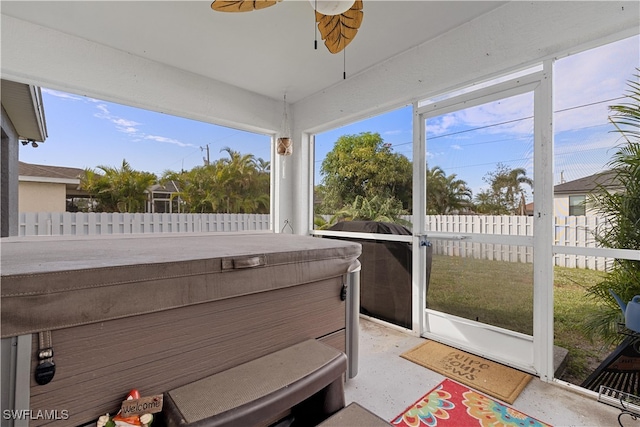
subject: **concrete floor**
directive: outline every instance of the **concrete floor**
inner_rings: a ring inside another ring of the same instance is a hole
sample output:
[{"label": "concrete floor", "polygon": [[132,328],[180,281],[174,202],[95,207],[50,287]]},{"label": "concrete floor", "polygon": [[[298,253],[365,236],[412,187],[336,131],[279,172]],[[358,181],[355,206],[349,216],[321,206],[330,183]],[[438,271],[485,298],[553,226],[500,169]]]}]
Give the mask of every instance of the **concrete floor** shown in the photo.
[{"label": "concrete floor", "polygon": [[[414,347],[424,340],[395,329],[361,318],[360,327],[359,367],[357,376],[346,383],[346,403],[356,402],[389,422],[392,419],[442,381],[446,377],[399,357],[401,353]],[[617,426],[619,410],[598,402],[595,399],[556,383],[544,383],[535,377],[511,406],[524,413],[554,426]],[[640,422],[625,416],[623,422],[625,426],[640,426]]]}]

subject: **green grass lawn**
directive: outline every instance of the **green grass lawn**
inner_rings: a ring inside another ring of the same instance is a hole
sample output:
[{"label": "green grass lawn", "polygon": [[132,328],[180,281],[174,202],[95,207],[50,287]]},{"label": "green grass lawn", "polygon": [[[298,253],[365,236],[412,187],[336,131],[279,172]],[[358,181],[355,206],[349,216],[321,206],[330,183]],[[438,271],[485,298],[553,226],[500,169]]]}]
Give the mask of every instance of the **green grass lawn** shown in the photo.
[{"label": "green grass lawn", "polygon": [[[427,297],[428,308],[531,335],[533,326],[533,264],[434,255]],[[596,302],[587,297],[585,289],[599,282],[605,273],[586,269],[554,267],[554,324],[555,344],[569,350],[568,367],[561,379],[577,384],[581,383],[612,349],[597,340],[592,342],[581,328],[582,321],[598,308]]]}]

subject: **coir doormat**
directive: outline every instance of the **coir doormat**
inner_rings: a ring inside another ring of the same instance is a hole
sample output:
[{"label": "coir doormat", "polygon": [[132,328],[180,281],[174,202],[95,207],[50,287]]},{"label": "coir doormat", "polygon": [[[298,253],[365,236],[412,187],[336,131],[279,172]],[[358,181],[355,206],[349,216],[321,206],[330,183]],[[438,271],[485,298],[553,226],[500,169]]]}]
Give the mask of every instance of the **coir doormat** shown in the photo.
[{"label": "coir doormat", "polygon": [[512,404],[531,379],[531,375],[506,366],[433,341],[428,341],[402,354],[401,357],[411,361],[501,400]]},{"label": "coir doormat", "polygon": [[551,426],[540,421],[449,379],[445,380],[391,421],[392,425],[404,427],[431,427],[464,426],[493,427],[497,426],[506,427],[546,427]]}]

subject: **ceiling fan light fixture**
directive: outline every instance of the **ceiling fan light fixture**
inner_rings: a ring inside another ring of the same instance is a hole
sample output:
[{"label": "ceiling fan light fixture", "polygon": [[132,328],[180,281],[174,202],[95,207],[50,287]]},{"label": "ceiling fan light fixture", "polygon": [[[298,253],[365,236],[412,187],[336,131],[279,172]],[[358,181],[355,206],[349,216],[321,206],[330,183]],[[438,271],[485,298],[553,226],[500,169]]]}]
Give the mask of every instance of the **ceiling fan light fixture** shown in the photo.
[{"label": "ceiling fan light fixture", "polygon": [[[362,23],[363,15],[363,0],[309,0],[311,6],[315,12],[315,21],[326,46],[330,53],[335,54],[344,50],[349,43],[354,39]],[[218,12],[246,12],[261,9],[272,6],[283,0],[214,0],[211,4],[211,9]],[[317,50],[317,38],[314,45]]]},{"label": "ceiling fan light fixture", "polygon": [[324,15],[339,15],[345,12],[351,8],[355,2],[355,0],[309,0],[313,8],[318,12]]}]

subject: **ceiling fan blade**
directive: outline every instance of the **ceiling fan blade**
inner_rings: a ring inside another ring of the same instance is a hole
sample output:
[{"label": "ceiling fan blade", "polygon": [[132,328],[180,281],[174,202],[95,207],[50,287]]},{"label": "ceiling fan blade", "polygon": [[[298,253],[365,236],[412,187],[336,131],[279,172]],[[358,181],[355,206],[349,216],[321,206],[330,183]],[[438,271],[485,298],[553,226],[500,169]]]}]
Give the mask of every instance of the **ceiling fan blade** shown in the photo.
[{"label": "ceiling fan blade", "polygon": [[283,0],[214,0],[211,5],[211,8],[216,11],[223,12],[246,12],[261,9],[274,5]]},{"label": "ceiling fan blade", "polygon": [[355,37],[363,19],[363,4],[362,0],[356,0],[351,8],[345,12],[339,15],[324,15],[316,11],[316,21],[318,24],[318,28],[328,50],[333,54],[338,53],[344,49]]}]

